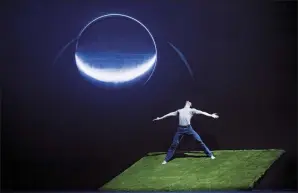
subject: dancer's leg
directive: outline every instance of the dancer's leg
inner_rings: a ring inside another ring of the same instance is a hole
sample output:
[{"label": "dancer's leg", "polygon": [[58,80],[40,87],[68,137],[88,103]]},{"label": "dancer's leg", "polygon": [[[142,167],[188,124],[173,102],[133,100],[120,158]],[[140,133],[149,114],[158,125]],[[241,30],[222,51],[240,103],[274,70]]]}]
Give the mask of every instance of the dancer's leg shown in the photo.
[{"label": "dancer's leg", "polygon": [[178,145],[179,145],[180,139],[182,137],[182,133],[181,133],[178,131],[177,131],[174,137],[171,145],[169,149],[168,150],[167,154],[165,158],[165,162],[164,163],[168,162],[173,156]]},{"label": "dancer's leg", "polygon": [[197,132],[192,129],[194,128],[190,128],[190,132],[193,137],[200,143],[202,148],[203,148],[203,150],[207,156],[212,157],[214,157],[212,153],[206,145],[202,140],[198,133]]}]

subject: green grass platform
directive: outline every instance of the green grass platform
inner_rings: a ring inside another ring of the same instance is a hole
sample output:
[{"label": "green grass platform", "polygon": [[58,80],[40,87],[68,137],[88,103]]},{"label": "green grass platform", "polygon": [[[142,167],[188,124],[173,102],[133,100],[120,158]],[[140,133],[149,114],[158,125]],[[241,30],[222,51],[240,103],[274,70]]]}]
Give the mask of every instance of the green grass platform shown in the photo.
[{"label": "green grass platform", "polygon": [[243,190],[253,188],[254,184],[284,152],[283,150],[277,150],[272,149],[268,150],[231,150],[213,151],[217,159],[212,160],[200,152],[178,153],[176,157],[165,165],[161,164],[166,154],[161,152],[150,153],[138,161],[122,173],[100,188],[101,191],[187,191],[210,190]]}]

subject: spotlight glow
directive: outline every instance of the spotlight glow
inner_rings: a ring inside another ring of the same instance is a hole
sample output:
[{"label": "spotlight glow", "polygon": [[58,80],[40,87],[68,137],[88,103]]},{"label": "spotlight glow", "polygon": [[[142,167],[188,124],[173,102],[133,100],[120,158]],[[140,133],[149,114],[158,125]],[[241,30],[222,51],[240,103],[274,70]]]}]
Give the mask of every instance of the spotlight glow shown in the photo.
[{"label": "spotlight glow", "polygon": [[106,82],[119,83],[123,82],[130,81],[140,76],[145,73],[153,67],[156,62],[157,58],[155,54],[150,60],[149,60],[143,64],[139,65],[135,68],[124,68],[123,70],[119,71],[119,69],[114,69],[112,68],[108,69],[92,68],[90,64],[88,64],[84,63],[82,59],[79,56],[75,55],[75,58],[77,66],[80,71],[88,76],[93,78],[99,81]]}]

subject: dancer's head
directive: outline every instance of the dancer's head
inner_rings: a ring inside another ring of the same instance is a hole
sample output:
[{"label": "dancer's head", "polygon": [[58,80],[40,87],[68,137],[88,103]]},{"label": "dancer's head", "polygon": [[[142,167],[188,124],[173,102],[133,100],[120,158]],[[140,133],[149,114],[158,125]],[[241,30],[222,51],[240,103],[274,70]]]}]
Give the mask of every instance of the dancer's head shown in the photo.
[{"label": "dancer's head", "polygon": [[185,106],[185,107],[189,107],[189,109],[192,105],[193,104],[189,101],[186,101]]}]

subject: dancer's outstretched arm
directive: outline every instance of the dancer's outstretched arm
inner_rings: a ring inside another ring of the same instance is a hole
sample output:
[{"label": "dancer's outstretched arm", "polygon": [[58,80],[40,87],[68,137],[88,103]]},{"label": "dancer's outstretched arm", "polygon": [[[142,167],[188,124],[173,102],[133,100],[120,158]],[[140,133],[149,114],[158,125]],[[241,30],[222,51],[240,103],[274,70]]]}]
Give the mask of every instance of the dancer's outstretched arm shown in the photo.
[{"label": "dancer's outstretched arm", "polygon": [[172,116],[177,116],[178,112],[179,111],[174,111],[176,112],[172,112],[165,115],[161,117],[158,117],[152,121],[154,121],[164,119],[164,118]]},{"label": "dancer's outstretched arm", "polygon": [[215,113],[211,114],[210,114],[206,112],[201,111],[193,108],[194,109],[192,109],[194,114],[200,114],[211,117],[216,119],[220,117]]}]

